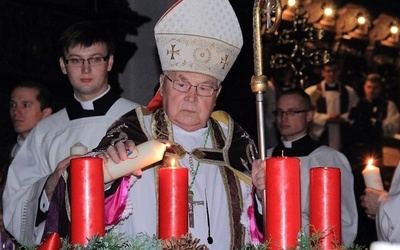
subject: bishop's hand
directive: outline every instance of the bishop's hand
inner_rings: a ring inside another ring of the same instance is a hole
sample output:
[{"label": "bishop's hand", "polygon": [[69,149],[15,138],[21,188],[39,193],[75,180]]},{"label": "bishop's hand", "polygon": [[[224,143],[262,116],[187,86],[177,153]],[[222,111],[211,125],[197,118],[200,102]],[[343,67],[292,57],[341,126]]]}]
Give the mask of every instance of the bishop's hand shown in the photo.
[{"label": "bishop's hand", "polygon": [[252,173],[251,173],[253,185],[255,186],[257,194],[257,197],[263,197],[263,192],[265,188],[265,160],[256,159],[252,164]]},{"label": "bishop's hand", "polygon": [[[124,142],[121,141],[115,144],[115,146],[110,145],[105,152],[100,153],[96,156],[103,159],[104,163],[106,163],[110,160],[117,164],[128,159],[128,153],[133,151],[137,148],[136,147],[135,143],[131,140],[126,140],[128,141]],[[135,171],[131,174],[138,176],[142,176],[142,171],[140,169]]]}]

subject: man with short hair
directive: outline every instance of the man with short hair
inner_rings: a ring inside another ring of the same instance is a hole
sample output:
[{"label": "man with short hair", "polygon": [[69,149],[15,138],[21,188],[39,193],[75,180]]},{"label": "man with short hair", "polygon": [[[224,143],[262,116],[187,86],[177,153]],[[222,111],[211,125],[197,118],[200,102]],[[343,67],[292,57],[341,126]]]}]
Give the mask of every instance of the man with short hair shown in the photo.
[{"label": "man with short hair", "polygon": [[343,84],[339,81],[340,73],[339,65],[337,61],[331,60],[323,66],[321,73],[323,80],[319,83],[305,89],[305,92],[310,95],[312,103],[315,107],[315,111],[311,128],[310,135],[323,144],[340,151],[344,151],[344,145],[346,133],[350,124],[348,116],[351,108],[355,106],[359,99],[354,89],[347,85]]},{"label": "man with short hair", "polygon": [[[281,135],[281,140],[278,146],[268,149],[267,154],[268,157],[278,157],[283,155],[289,157],[295,157],[300,159],[301,179],[301,204],[302,226],[305,227],[309,225],[309,191],[309,183],[310,169],[323,166],[332,167],[338,167],[341,171],[341,208],[342,244],[348,247],[353,243],[357,233],[357,211],[355,199],[353,191],[353,176],[349,162],[343,154],[312,139],[308,133],[308,128],[313,118],[314,113],[310,98],[302,89],[290,89],[283,92],[279,98],[274,113],[276,117],[276,126]],[[262,197],[262,193],[265,188],[265,162],[260,159],[253,163],[252,175],[253,183],[256,188],[258,197]]]},{"label": "man with short hair", "polygon": [[122,98],[111,89],[108,80],[108,72],[113,68],[115,46],[112,38],[104,23],[88,22],[80,22],[66,29],[59,40],[59,63],[62,73],[67,76],[74,90],[73,100],[63,109],[43,120],[33,129],[10,166],[7,182],[3,197],[4,205],[4,223],[7,230],[22,244],[29,247],[38,245],[46,235],[42,235],[46,228],[50,228],[54,232],[68,230],[65,226],[50,216],[49,211],[53,211],[53,194],[57,186],[65,187],[65,176],[62,176],[69,165],[70,160],[82,155],[70,155],[70,148],[79,142],[90,149],[96,146],[109,126],[122,115],[139,105]]},{"label": "man with short hair", "polygon": [[243,247],[251,241],[247,223],[243,223],[250,202],[251,179],[249,175],[252,160],[257,157],[257,151],[253,140],[230,116],[222,112],[212,112],[221,89],[221,83],[225,78],[238,55],[243,43],[241,29],[233,9],[227,0],[186,0],[178,2],[164,14],[155,27],[155,36],[163,73],[159,76],[160,87],[156,97],[162,105],[151,105],[151,112],[138,108],[122,117],[110,129],[100,144],[94,151],[106,161],[119,162],[127,158],[126,149],[134,150],[134,143],[139,144],[152,139],[169,141],[171,145],[162,161],[144,169],[139,179],[130,174],[113,182],[106,201],[119,205],[106,211],[107,224],[117,232],[134,236],[141,232],[153,235],[157,233],[158,217],[158,169],[171,163],[171,156],[177,160],[176,166],[188,168],[188,189],[190,205],[189,214],[189,232],[209,249],[233,249]]},{"label": "man with short hair", "polygon": [[16,247],[12,240],[12,238],[9,233],[5,230],[3,220],[3,204],[2,200],[3,192],[6,183],[9,164],[16,155],[27,137],[33,128],[39,121],[51,115],[52,113],[50,92],[48,90],[44,85],[34,81],[25,81],[20,83],[12,90],[10,100],[10,109],[9,107],[10,117],[15,131],[18,134],[17,141],[12,148],[9,156],[1,170],[0,177],[0,242],[5,249],[15,249]]},{"label": "man with short hair", "polygon": [[383,137],[392,137],[399,131],[400,123],[400,116],[398,108],[394,102],[386,99],[382,94],[383,88],[383,81],[379,74],[373,73],[367,76],[363,86],[364,96],[351,111],[349,117],[353,121],[352,130],[352,135],[351,139],[352,143],[353,153],[349,158],[352,163],[357,164],[364,164],[368,158],[374,158],[375,162],[375,165],[382,166],[383,150]]},{"label": "man with short hair", "polygon": [[41,120],[52,114],[51,99],[50,93],[44,85],[34,81],[25,81],[18,84],[12,91],[10,101],[10,115],[14,130],[18,133],[17,142],[14,146],[11,153],[13,159],[28,135],[35,125]]}]

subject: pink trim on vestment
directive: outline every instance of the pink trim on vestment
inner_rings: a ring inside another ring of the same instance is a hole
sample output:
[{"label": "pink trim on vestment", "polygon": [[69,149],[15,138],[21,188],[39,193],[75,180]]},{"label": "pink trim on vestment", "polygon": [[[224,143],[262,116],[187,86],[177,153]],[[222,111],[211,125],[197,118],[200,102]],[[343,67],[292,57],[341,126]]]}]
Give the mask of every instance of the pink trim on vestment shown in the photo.
[{"label": "pink trim on vestment", "polygon": [[[252,205],[248,208],[247,212],[250,222],[250,236],[253,242],[265,243],[264,242],[264,236],[257,226],[257,224],[255,216],[255,206],[257,206],[255,199],[253,198],[252,201]],[[252,190],[251,194],[253,196],[251,197],[255,197],[255,188],[253,185]]]},{"label": "pink trim on vestment", "polygon": [[123,178],[119,186],[114,194],[110,196],[105,199],[105,225],[107,226],[111,226],[117,224],[120,219],[125,208],[127,203],[130,180],[131,177],[127,176]]}]

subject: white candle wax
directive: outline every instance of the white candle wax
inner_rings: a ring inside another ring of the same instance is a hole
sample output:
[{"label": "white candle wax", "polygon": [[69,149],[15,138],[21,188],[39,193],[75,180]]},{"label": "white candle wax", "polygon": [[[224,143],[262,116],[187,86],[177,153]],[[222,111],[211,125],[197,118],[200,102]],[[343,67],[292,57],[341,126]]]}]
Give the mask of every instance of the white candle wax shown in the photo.
[{"label": "white candle wax", "polygon": [[77,143],[70,148],[70,155],[82,155],[86,154],[88,150],[87,147],[82,144],[82,143],[79,142]]},{"label": "white candle wax", "polygon": [[363,169],[362,173],[366,187],[374,188],[375,189],[380,190],[384,190],[381,177],[380,172],[378,167],[372,165],[372,161],[370,160],[368,163],[368,164],[364,170]]},{"label": "white candle wax", "polygon": [[117,164],[110,159],[105,163],[103,168],[104,176],[104,182],[107,183],[114,180],[127,175],[133,172],[133,171],[141,169],[150,165],[162,159],[166,148],[165,144],[155,140],[151,140],[138,145],[136,148],[128,157],[128,159]]},{"label": "white candle wax", "polygon": [[394,243],[379,241],[375,242],[372,242],[371,247],[370,245],[370,250],[400,250],[400,243]]}]

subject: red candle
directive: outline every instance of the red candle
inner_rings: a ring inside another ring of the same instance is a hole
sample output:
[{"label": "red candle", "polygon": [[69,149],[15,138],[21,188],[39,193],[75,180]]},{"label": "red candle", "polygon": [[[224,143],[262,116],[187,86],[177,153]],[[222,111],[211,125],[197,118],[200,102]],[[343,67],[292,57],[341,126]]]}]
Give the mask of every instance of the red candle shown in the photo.
[{"label": "red candle", "polygon": [[62,244],[59,234],[54,232],[36,249],[41,250],[56,250],[61,249],[62,245]]},{"label": "red candle", "polygon": [[269,249],[284,249],[295,248],[297,245],[297,236],[301,229],[301,201],[300,166],[300,162],[298,158],[278,157],[273,157],[266,160],[266,187],[265,191],[266,195],[265,210],[266,239]]},{"label": "red candle", "polygon": [[70,163],[70,178],[71,186],[70,190],[71,216],[71,243],[83,245],[87,243],[90,238],[97,234],[103,236],[105,232],[104,191],[103,160],[99,158],[84,157],[72,159]]},{"label": "red candle", "polygon": [[310,234],[317,232],[323,235],[320,240],[320,250],[340,248],[341,243],[341,172],[339,168],[327,167],[318,167],[310,170]]},{"label": "red candle", "polygon": [[172,237],[179,238],[183,235],[186,235],[188,231],[188,171],[186,168],[178,167],[174,167],[174,159],[171,167],[161,168],[159,170],[159,220],[158,237],[161,239],[167,239]]}]

